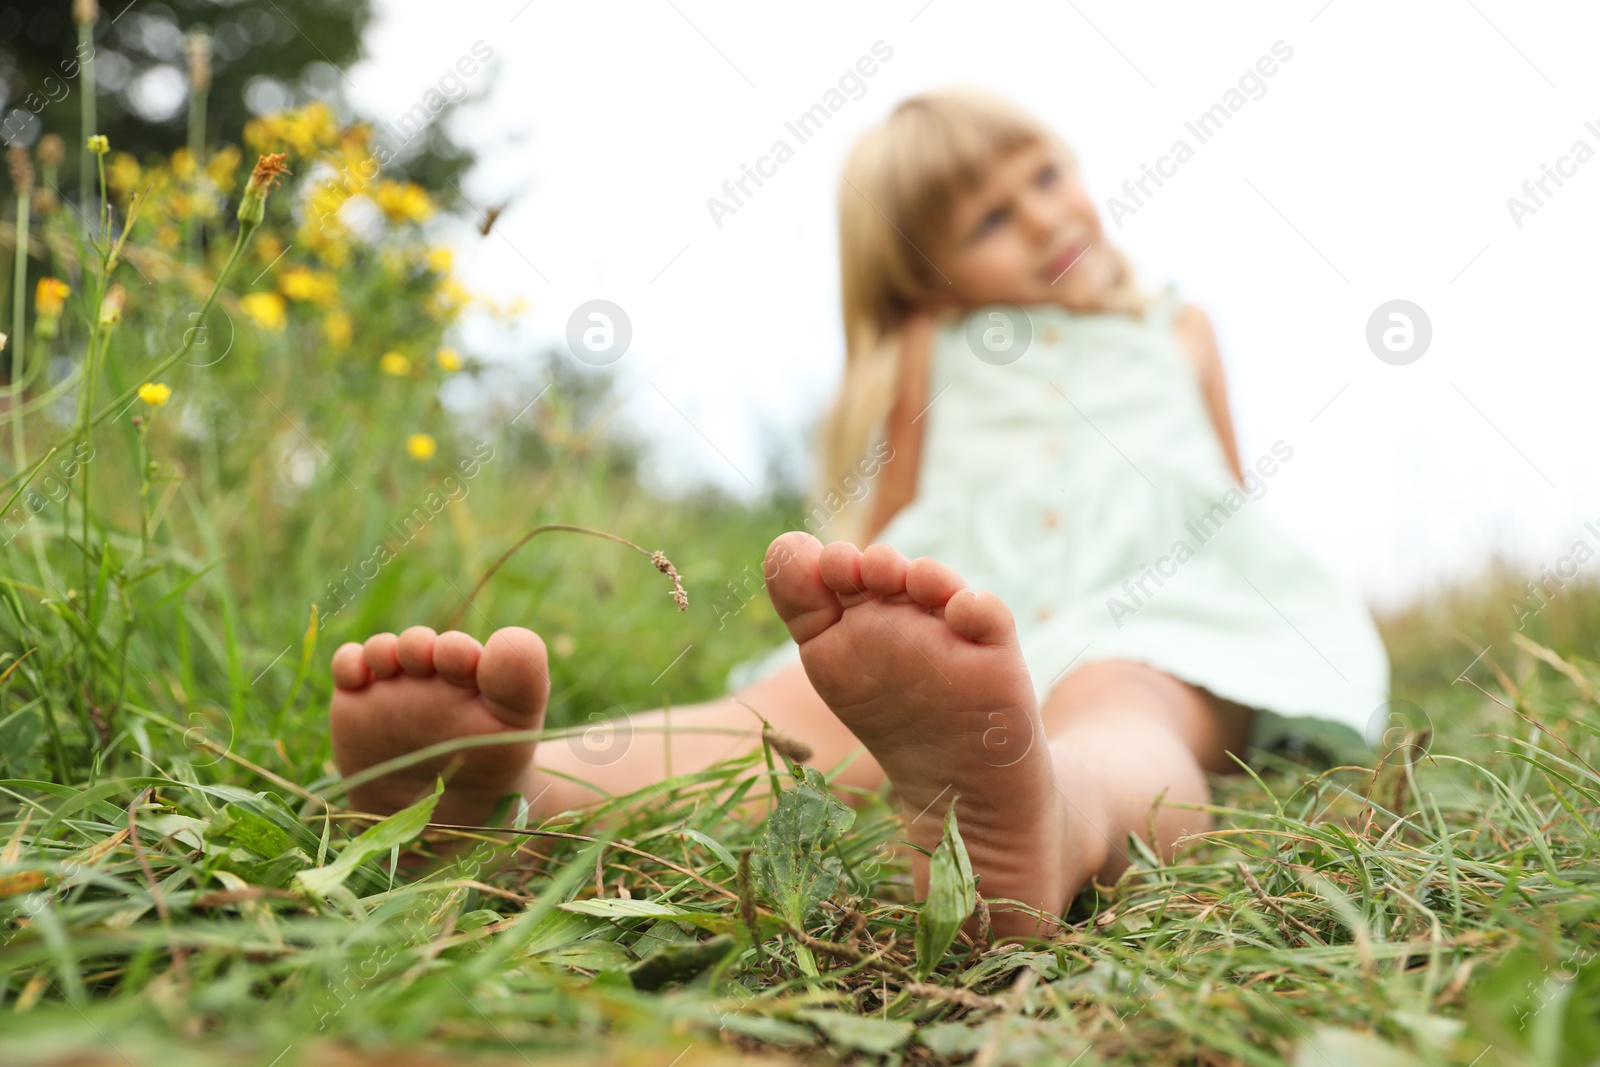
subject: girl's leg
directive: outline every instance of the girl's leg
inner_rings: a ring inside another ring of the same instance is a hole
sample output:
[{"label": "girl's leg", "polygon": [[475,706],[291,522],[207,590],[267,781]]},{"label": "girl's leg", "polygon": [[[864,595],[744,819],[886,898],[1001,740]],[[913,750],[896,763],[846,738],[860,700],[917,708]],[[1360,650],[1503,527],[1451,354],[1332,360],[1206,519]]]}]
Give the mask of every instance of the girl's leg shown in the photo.
[{"label": "girl's leg", "polygon": [[[1151,814],[1152,802],[1164,793],[1164,801],[1203,804],[1211,800],[1205,772],[1224,773],[1238,769],[1226,752],[1244,757],[1249,734],[1251,709],[1218,698],[1143,663],[1112,660],[1088,664],[1067,675],[1050,693],[1041,710],[1057,781],[1070,809],[1069,845],[1077,854],[1068,870],[1091,873],[1099,883],[1109,885],[1130,865],[1125,843],[1129,832],[1147,840],[1153,824],[1156,854],[1169,861],[1179,838],[1211,828],[1209,813],[1164,805]],[[1074,896],[1087,882],[1079,881],[1070,887]]]},{"label": "girl's leg", "polygon": [[584,736],[546,740],[537,749],[530,784],[524,789],[539,816],[582,806],[607,795],[625,794],[673,775],[689,774],[750,751],[761,744],[761,723],[757,713],[779,731],[805,744],[813,752],[807,763],[826,773],[854,754],[853,760],[833,782],[849,790],[876,790],[885,778],[876,760],[819,697],[798,661],[725,698],[678,708],[642,712],[595,726],[602,743],[587,743]]}]

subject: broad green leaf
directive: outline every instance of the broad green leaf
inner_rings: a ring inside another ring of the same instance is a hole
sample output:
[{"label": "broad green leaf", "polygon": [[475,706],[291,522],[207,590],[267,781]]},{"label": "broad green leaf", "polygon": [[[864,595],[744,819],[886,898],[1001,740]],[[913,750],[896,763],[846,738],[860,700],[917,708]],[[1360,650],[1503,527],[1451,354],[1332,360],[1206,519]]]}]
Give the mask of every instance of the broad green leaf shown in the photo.
[{"label": "broad green leaf", "polygon": [[633,919],[669,919],[690,924],[714,932],[730,930],[738,925],[736,917],[731,914],[707,911],[658,901],[609,898],[589,898],[561,903],[555,906],[560,910],[574,914],[602,918],[615,921]]},{"label": "broad green leaf", "polygon": [[658,901],[611,898],[590,898],[557,904],[559,909],[573,913],[611,919],[640,918],[672,918],[691,913],[693,909]]},{"label": "broad green leaf", "polygon": [[738,862],[727,848],[718,841],[706,834],[698,830],[686,827],[673,831],[690,838],[703,845],[715,854],[730,872],[738,871]]},{"label": "broad green leaf", "polygon": [[281,855],[291,847],[293,843],[288,834],[269,820],[234,803],[227,803],[223,810],[223,818],[213,822],[209,836],[223,838],[247,849],[264,859],[273,859]]},{"label": "broad green leaf", "polygon": [[946,813],[941,841],[931,856],[928,896],[919,914],[915,943],[918,976],[924,978],[932,973],[956,939],[962,925],[973,912],[976,904],[975,881],[969,858],[957,826],[956,805],[953,799]]},{"label": "broad green leaf", "polygon": [[612,941],[591,939],[570,943],[542,953],[539,958],[547,962],[571,968],[593,971],[626,970],[634,961],[626,949]]},{"label": "broad green leaf", "polygon": [[752,857],[751,869],[763,896],[793,925],[800,928],[814,909],[837,889],[842,879],[842,864],[838,857],[824,855],[853,823],[856,815],[831,793],[822,774],[803,764],[797,768],[801,779],[779,795],[777,806],[765,823],[761,843]]},{"label": "broad green leaf", "polygon": [[425,828],[443,791],[443,783],[441,779],[436,784],[433,794],[375,824],[345,846],[332,864],[296,873],[296,882],[308,893],[323,896],[344,882],[364,863],[411,841]]},{"label": "broad green leaf", "polygon": [[685,982],[724,959],[735,949],[736,943],[732,936],[719,935],[704,941],[692,940],[672,945],[653,953],[627,970],[634,989],[652,991],[674,982]]}]

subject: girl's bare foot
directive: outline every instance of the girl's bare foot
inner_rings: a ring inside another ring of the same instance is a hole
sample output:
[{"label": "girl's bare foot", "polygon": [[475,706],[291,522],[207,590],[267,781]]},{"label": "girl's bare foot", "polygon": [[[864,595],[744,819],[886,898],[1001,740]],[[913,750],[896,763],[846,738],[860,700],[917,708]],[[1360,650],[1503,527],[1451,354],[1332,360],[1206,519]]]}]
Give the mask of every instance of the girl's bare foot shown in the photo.
[{"label": "girl's bare foot", "polygon": [[[426,746],[462,737],[542,728],[549,686],[545,645],[536,633],[518,626],[497,630],[485,645],[456,630],[437,635],[428,627],[414,626],[397,636],[386,632],[339,648],[331,660],[336,688],[330,710],[332,748],[341,773],[347,776]],[[455,764],[433,818],[441,822],[478,823],[487,818],[503,795],[523,793],[532,766],[535,744],[527,742],[467,749],[395,772],[350,791],[352,807],[384,815],[414,802],[432,789],[438,774]]]},{"label": "girl's bare foot", "polygon": [[[769,597],[799,646],[800,656],[815,690],[881,764],[903,804],[910,842],[931,850],[941,839],[943,815],[955,796],[960,829],[985,899],[1010,898],[1055,915],[1066,909],[1069,888],[1083,883],[1068,842],[1067,806],[1057,784],[1032,685],[1020,652],[1011,612],[995,595],[972,592],[953,569],[925,557],[909,562],[889,545],[872,545],[864,553],[846,541],[824,546],[808,533],[792,532],[778,537],[768,549],[765,567]],[[1052,932],[1033,915],[990,905],[997,936]],[[918,896],[927,892],[927,859],[917,852],[912,863]]]}]

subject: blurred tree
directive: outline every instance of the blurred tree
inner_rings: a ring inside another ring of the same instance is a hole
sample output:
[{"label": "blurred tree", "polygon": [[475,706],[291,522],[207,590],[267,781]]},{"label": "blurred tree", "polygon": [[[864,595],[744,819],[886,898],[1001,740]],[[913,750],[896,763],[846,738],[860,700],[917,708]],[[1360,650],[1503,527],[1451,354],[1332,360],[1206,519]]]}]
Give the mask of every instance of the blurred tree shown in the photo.
[{"label": "blurred tree", "polygon": [[[103,0],[6,0],[0,7],[0,141],[33,145],[46,131],[60,134],[69,145],[80,146],[80,44],[75,12],[92,11],[97,128],[118,149],[142,158],[150,152],[167,153],[186,143],[190,93],[186,34],[196,27],[209,33],[211,85],[205,109],[204,143],[238,142],[245,120],[322,99],[345,115],[346,70],[361,57],[361,37],[371,17],[369,0]],[[468,161],[467,154],[447,138],[442,109],[430,110],[430,121],[394,160],[411,179],[444,194]],[[80,152],[69,152],[62,176],[64,190],[76,189]],[[368,116],[391,123],[401,116]]]}]

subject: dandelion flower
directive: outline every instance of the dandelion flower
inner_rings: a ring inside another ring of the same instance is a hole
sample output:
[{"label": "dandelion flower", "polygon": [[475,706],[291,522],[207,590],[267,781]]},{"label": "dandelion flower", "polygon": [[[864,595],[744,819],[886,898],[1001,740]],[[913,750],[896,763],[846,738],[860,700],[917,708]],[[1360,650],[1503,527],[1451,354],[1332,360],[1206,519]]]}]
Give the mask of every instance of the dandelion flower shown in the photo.
[{"label": "dandelion flower", "polygon": [[462,357],[456,350],[446,347],[441,347],[436,354],[436,361],[442,370],[452,373],[461,370],[464,364]]},{"label": "dandelion flower", "polygon": [[409,221],[423,221],[433,215],[433,205],[425,190],[413,183],[403,183],[386,180],[379,182],[374,197],[376,203],[391,222]]},{"label": "dandelion flower", "polygon": [[236,173],[242,157],[239,149],[232,145],[224,145],[216,151],[205,164],[207,175],[214,186],[223,193],[231,192],[236,183]]},{"label": "dandelion flower", "polygon": [[180,147],[173,152],[170,157],[170,163],[173,174],[179,179],[185,182],[192,181],[198,172],[198,165],[192,152],[187,148]]},{"label": "dandelion flower", "polygon": [[152,383],[146,382],[138,388],[138,398],[147,405],[153,407],[160,407],[165,405],[170,398],[172,391],[168,385],[161,383]]},{"label": "dandelion flower", "polygon": [[380,360],[380,368],[384,373],[399,377],[403,377],[409,375],[411,371],[411,361],[404,355],[396,351],[391,351],[384,354]]},{"label": "dandelion flower", "polygon": [[313,271],[303,267],[294,267],[286,270],[279,276],[279,289],[288,299],[300,302],[309,302],[324,306],[331,303],[337,295],[337,286],[332,276],[326,273]]},{"label": "dandelion flower", "polygon": [[431,271],[438,274],[448,274],[453,266],[453,252],[449,247],[439,246],[428,249],[425,258],[425,265]]},{"label": "dandelion flower", "polygon": [[104,135],[93,135],[87,138],[86,146],[89,151],[97,155],[104,156],[109,150],[109,143],[108,138]]},{"label": "dandelion flower", "polygon": [[254,292],[246,294],[240,298],[241,309],[259,326],[265,329],[277,331],[284,328],[286,321],[286,307],[284,299],[275,292]]},{"label": "dandelion flower", "polygon": [[425,461],[431,458],[436,454],[437,446],[435,439],[430,435],[423,433],[414,433],[409,436],[406,443],[407,452],[414,460]]}]

